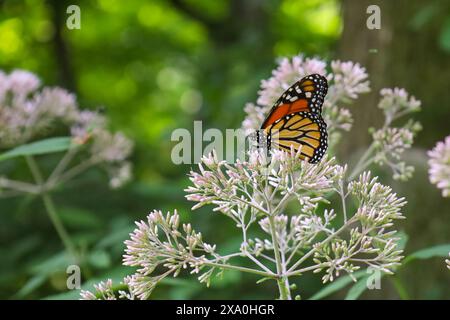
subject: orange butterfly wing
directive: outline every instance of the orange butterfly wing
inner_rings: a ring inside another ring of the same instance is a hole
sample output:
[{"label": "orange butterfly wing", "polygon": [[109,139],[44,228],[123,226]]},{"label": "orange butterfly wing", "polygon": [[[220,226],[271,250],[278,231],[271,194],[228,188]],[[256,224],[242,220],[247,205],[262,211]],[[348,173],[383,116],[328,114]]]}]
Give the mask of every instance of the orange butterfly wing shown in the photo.
[{"label": "orange butterfly wing", "polygon": [[295,152],[300,151],[300,157],[305,160],[311,163],[318,163],[324,154],[327,148],[327,137],[326,124],[320,116],[309,112],[298,112],[289,114],[270,125],[264,130],[264,136],[267,137],[267,145],[269,149],[273,146],[278,149],[288,151],[293,147]]},{"label": "orange butterfly wing", "polygon": [[303,78],[295,83],[283,93],[283,94],[277,101],[264,122],[261,128],[264,129],[275,122],[289,114],[305,111],[320,115],[323,102],[328,89],[327,81],[325,77],[318,74],[313,74]]}]

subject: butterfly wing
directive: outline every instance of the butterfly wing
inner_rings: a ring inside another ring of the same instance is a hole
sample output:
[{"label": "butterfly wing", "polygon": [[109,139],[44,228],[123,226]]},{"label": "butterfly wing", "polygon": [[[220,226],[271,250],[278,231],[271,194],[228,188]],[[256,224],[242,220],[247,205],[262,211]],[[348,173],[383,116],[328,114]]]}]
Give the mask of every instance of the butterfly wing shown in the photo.
[{"label": "butterfly wing", "polygon": [[318,74],[313,74],[303,78],[295,83],[283,93],[283,94],[277,101],[271,110],[268,116],[265,120],[261,128],[264,129],[272,124],[276,121],[292,113],[305,111],[320,115],[323,102],[328,89],[327,81],[325,77]]},{"label": "butterfly wing", "polygon": [[264,129],[264,133],[267,138],[268,148],[274,147],[281,150],[290,151],[292,146],[296,152],[300,149],[300,157],[312,163],[318,163],[324,155],[327,148],[327,135],[326,124],[320,116],[310,112],[297,112],[286,116],[276,121]]}]

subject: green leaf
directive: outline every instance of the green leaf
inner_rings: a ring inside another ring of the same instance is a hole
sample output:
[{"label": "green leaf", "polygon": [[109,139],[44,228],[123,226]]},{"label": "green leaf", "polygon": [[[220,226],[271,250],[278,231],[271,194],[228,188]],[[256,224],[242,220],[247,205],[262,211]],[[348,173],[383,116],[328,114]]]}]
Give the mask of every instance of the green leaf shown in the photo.
[{"label": "green leaf", "polygon": [[428,259],[434,257],[447,257],[450,251],[450,244],[441,244],[443,245],[439,245],[423,249],[415,252],[411,254],[405,258],[404,263],[406,263],[412,261],[416,259]]},{"label": "green leaf", "polygon": [[58,272],[65,272],[66,268],[70,265],[74,263],[67,253],[63,251],[48,258],[40,263],[35,265],[30,268],[30,272],[37,275],[49,275]]},{"label": "green leaf", "polygon": [[102,249],[112,247],[118,245],[122,246],[124,241],[129,238],[129,234],[134,230],[135,226],[132,222],[127,219],[124,219],[120,221],[116,217],[116,224],[111,226],[109,231],[107,235],[103,236],[101,240],[99,240],[95,246],[95,248]]},{"label": "green leaf", "polygon": [[99,268],[104,268],[102,269],[109,267],[111,264],[111,260],[110,256],[106,251],[102,250],[97,250],[90,253],[88,259],[90,264],[94,267]]},{"label": "green leaf", "polygon": [[64,207],[59,209],[58,213],[59,213],[61,219],[65,225],[75,228],[85,229],[86,228],[100,228],[102,224],[102,220],[96,216],[94,212],[78,208]]},{"label": "green leaf", "polygon": [[212,278],[211,285],[211,287],[219,288],[223,288],[227,286],[228,285],[230,285],[238,283],[242,280],[242,275],[243,274],[238,271],[234,270],[226,270],[225,272],[221,273],[220,281],[213,281],[218,278],[215,278],[217,277]]},{"label": "green leaf", "polygon": [[200,284],[199,283],[199,282],[188,279],[176,278],[166,277],[159,282],[160,285],[177,286],[183,286],[192,287]]},{"label": "green leaf", "polygon": [[397,233],[396,236],[400,238],[397,244],[397,249],[400,250],[404,250],[409,239],[409,236],[403,231],[401,231]]},{"label": "green leaf", "polygon": [[450,52],[450,18],[447,18],[441,30],[441,32],[439,38],[439,44],[442,49],[447,52]]},{"label": "green leaf", "polygon": [[[404,259],[404,264],[415,259],[428,259],[434,257],[446,257],[450,251],[450,244],[444,244],[420,250],[410,255]],[[347,293],[346,300],[356,300],[367,288],[366,282],[370,275],[367,275],[359,280]],[[402,241],[398,247],[402,247],[406,244],[407,238],[406,234],[402,234]],[[405,295],[405,291],[404,293],[399,292],[399,296]],[[382,272],[381,277],[382,277],[386,274]]]},{"label": "green leaf", "polygon": [[[330,295],[335,292],[336,292],[345,287],[351,283],[354,282],[352,278],[348,275],[339,278],[333,282],[329,284],[323,288],[309,299],[312,300],[316,300],[321,299]],[[358,279],[366,275],[366,270],[362,270],[357,272],[353,273],[353,277],[357,279]]]},{"label": "green leaf", "polygon": [[73,263],[69,257],[66,252],[61,252],[54,255],[32,266],[29,271],[33,275],[21,289],[15,294],[14,298],[21,298],[25,297],[41,286],[48,278],[52,274],[59,272],[65,272],[67,266]]},{"label": "green leaf", "polygon": [[42,140],[19,146],[4,153],[0,154],[0,161],[17,157],[24,156],[34,155],[45,154],[63,151],[68,150],[71,146],[72,137],[56,137]]},{"label": "green leaf", "polygon": [[431,3],[417,11],[417,12],[412,18],[409,23],[413,30],[417,31],[424,27],[428,22],[432,21],[433,17],[438,13],[439,13],[439,8],[433,3]]},{"label": "green leaf", "polygon": [[24,298],[25,297],[37,289],[47,280],[47,276],[42,274],[38,274],[30,278],[22,288],[15,294],[13,298],[18,299]]},{"label": "green leaf", "polygon": [[348,292],[345,298],[345,300],[356,300],[367,288],[367,279],[369,278],[370,274],[359,279],[356,284],[353,285]]}]

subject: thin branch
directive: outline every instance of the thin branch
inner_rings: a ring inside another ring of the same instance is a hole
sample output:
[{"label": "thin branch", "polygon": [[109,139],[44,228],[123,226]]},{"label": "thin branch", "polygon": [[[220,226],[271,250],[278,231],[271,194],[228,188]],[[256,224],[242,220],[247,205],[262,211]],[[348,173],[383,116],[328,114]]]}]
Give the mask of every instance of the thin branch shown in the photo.
[{"label": "thin branch", "polygon": [[59,181],[58,179],[57,184],[60,184],[69,180],[78,175],[82,172],[97,164],[100,161],[94,157],[88,159],[73,167],[60,176]]},{"label": "thin branch", "polygon": [[40,190],[40,187],[30,183],[14,180],[6,178],[0,178],[0,187],[11,189],[15,191],[19,191],[23,193],[27,193],[38,194]]},{"label": "thin branch", "polygon": [[346,195],[344,189],[343,182],[342,178],[340,181],[339,179],[339,188],[338,192],[341,198],[343,212],[344,218],[344,224],[347,223],[347,217],[346,200]]},{"label": "thin branch", "polygon": [[257,259],[254,256],[247,252],[244,252],[245,256],[251,260],[256,264],[263,270],[275,276],[276,274],[274,273],[263,264]]},{"label": "thin branch", "polygon": [[48,178],[47,181],[48,184],[51,185],[55,183],[59,177],[67,167],[75,155],[78,148],[76,147],[72,147],[66,152]]},{"label": "thin branch", "polygon": [[248,243],[247,240],[247,229],[248,225],[245,225],[244,216],[245,215],[241,215],[241,221],[240,223],[243,236],[243,252],[245,256],[251,260],[256,264],[263,270],[269,273],[274,273],[269,269],[257,259],[250,253],[247,250]]},{"label": "thin branch", "polygon": [[280,298],[282,300],[291,300],[290,288],[289,287],[288,278],[283,274],[285,269],[282,264],[281,255],[279,250],[279,246],[276,233],[274,217],[271,215],[268,216],[272,240],[274,250],[274,254],[276,262],[278,279],[277,280],[278,288],[279,286]]},{"label": "thin branch", "polygon": [[219,256],[219,255],[214,259],[209,261],[211,261],[212,262],[228,260],[228,259],[239,256],[241,257],[243,256],[242,252],[237,252],[235,253],[230,254],[223,256]]},{"label": "thin branch", "polygon": [[19,195],[21,195],[25,192],[20,191],[12,190],[8,191],[0,191],[0,198],[10,198],[15,197]]},{"label": "thin branch", "polygon": [[268,260],[269,261],[273,262],[274,263],[276,262],[275,259],[274,259],[271,257],[261,253],[259,255],[264,258]]},{"label": "thin branch", "polygon": [[238,266],[225,264],[212,262],[210,261],[205,261],[207,262],[203,262],[203,264],[208,266],[226,269],[242,271],[243,272],[255,274],[260,276],[273,278],[277,275],[273,274],[275,273],[262,271],[259,270],[245,267]]},{"label": "thin branch", "polygon": [[373,159],[368,159],[372,154],[375,149],[375,144],[373,141],[372,143],[362,156],[357,163],[349,176],[348,181],[352,180],[359,174],[367,168],[373,161]]},{"label": "thin branch", "polygon": [[256,209],[262,213],[268,215],[269,213],[266,209],[257,204],[253,202],[250,202],[239,197],[235,197],[236,199],[237,200],[246,204]]},{"label": "thin branch", "polygon": [[320,268],[322,268],[326,265],[323,263],[321,264],[319,264],[307,267],[291,272],[288,271],[287,274],[287,276],[297,276],[309,271],[311,271]]},{"label": "thin branch", "polygon": [[341,233],[347,228],[348,228],[351,223],[353,223],[353,218],[350,219],[350,220],[339,229],[337,231],[330,235],[324,240],[319,244],[318,244],[302,257],[290,268],[288,269],[288,273],[292,272],[307,259],[316,252],[319,247],[324,245],[329,242],[334,238]]},{"label": "thin branch", "polygon": [[[42,198],[48,215],[53,225],[67,250],[77,262],[78,256],[74,245],[68,233],[58,215],[54,205],[53,201],[48,192],[44,191],[40,193]],[[26,156],[26,161],[33,176],[37,184],[41,186],[45,185],[44,178],[36,162],[32,156]]]}]

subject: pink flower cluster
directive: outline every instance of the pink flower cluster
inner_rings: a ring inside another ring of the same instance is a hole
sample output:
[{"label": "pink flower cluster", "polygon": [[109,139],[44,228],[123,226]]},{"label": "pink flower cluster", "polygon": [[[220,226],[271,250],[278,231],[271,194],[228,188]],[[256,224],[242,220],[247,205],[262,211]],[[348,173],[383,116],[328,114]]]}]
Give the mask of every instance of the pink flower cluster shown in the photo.
[{"label": "pink flower cluster", "polygon": [[290,58],[284,58],[280,60],[277,67],[272,73],[272,77],[261,81],[261,86],[256,104],[252,103],[247,103],[244,109],[247,115],[242,125],[247,132],[259,128],[268,112],[275,102],[283,93],[287,89],[294,83],[307,75],[317,73],[327,77],[329,84],[328,94],[324,103],[323,110],[323,118],[327,122],[330,140],[337,140],[332,136],[339,130],[350,131],[353,121],[352,116],[350,111],[342,106],[358,98],[359,95],[370,91],[368,76],[365,69],[357,63],[336,61],[332,61],[329,66],[331,73],[327,72],[327,62],[316,58],[307,58],[301,55]]},{"label": "pink flower cluster", "polygon": [[112,173],[111,186],[118,187],[129,179],[131,175],[131,166],[126,160],[133,148],[133,142],[120,132],[114,133],[108,130],[106,118],[97,112],[80,109],[77,104],[75,95],[61,88],[53,87],[45,87],[39,91],[40,81],[37,76],[32,73],[21,70],[16,70],[8,74],[0,71],[0,149],[12,148],[37,139],[51,136],[55,128],[65,128],[72,137],[75,145],[85,146],[90,154],[91,162],[97,164],[103,163],[108,164],[108,170]]},{"label": "pink flower cluster", "polygon": [[444,141],[439,141],[436,145],[432,150],[428,151],[429,161],[428,159],[429,167],[429,178],[432,184],[436,184],[437,187],[442,190],[442,194],[445,198],[450,196],[450,136],[447,136]]}]

